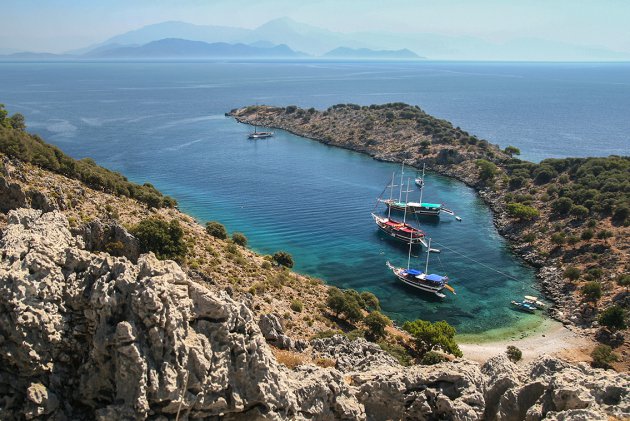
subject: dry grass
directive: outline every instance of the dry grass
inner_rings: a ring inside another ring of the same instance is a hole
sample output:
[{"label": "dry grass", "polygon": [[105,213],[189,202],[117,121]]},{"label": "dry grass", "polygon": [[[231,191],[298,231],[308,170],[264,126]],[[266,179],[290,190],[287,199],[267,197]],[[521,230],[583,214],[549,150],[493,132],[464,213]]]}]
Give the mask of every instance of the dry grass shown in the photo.
[{"label": "dry grass", "polygon": [[336,365],[336,360],[329,358],[321,357],[317,357],[314,361],[316,365],[317,365],[324,368],[335,367]]},{"label": "dry grass", "polygon": [[272,350],[276,358],[277,362],[284,365],[290,369],[293,369],[299,366],[310,362],[306,355],[291,351],[283,350],[272,348]]}]

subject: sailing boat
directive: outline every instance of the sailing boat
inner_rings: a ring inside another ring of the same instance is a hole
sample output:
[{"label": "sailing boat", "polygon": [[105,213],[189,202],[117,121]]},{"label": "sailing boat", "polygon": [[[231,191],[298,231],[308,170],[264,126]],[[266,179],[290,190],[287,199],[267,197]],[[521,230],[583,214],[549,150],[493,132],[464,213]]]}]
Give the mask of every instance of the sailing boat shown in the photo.
[{"label": "sailing boat", "polygon": [[[397,202],[391,199],[387,200],[380,200],[383,202],[391,209],[399,211],[404,211],[418,215],[435,216],[439,216],[441,212],[454,216],[455,216],[456,220],[461,221],[461,217],[455,215],[455,212],[445,207],[441,204],[422,202],[423,196],[423,189],[425,185],[425,166],[423,163],[422,177],[414,179],[420,188],[420,198],[418,202],[403,202],[400,200]],[[421,179],[421,182],[417,181]]]},{"label": "sailing boat", "polygon": [[250,133],[248,136],[249,139],[260,139],[272,137],[274,133],[272,132],[263,132],[265,131],[259,132],[257,131],[257,127],[255,124],[254,128],[254,132]]},{"label": "sailing boat", "polygon": [[430,251],[432,251],[430,247],[431,239],[429,238],[427,247],[427,256],[424,271],[410,268],[411,252],[411,242],[409,245],[409,250],[407,268],[399,268],[392,266],[388,260],[386,263],[387,267],[396,275],[399,280],[408,285],[421,290],[434,293],[437,296],[441,298],[445,298],[445,294],[442,293],[442,290],[446,289],[455,294],[455,290],[450,286],[448,285],[449,279],[448,277],[435,274],[429,274],[428,269]]},{"label": "sailing boat", "polygon": [[[386,233],[393,238],[413,244],[417,244],[420,243],[426,246],[424,239],[425,235],[424,232],[406,223],[407,212],[404,213],[403,222],[391,219],[391,207],[388,207],[388,214],[386,218],[372,213],[372,216],[379,229]],[[394,174],[392,174],[392,181],[390,185],[390,200],[392,200],[394,184]],[[409,182],[408,180],[406,194],[408,199],[409,187]],[[402,196],[402,188],[400,193]]]}]

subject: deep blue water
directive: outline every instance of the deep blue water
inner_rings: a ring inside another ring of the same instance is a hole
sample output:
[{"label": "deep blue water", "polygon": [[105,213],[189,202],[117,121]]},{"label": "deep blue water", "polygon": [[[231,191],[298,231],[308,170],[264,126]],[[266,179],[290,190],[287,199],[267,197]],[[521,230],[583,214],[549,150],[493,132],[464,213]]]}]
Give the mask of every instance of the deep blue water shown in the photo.
[{"label": "deep blue water", "polygon": [[[535,160],[546,156],[628,154],[630,126],[630,64],[615,64],[333,63],[0,63],[0,99],[11,111],[25,114],[30,129],[77,158],[88,156],[138,182],[149,181],[179,201],[182,209],[201,221],[220,220],[232,231],[244,231],[252,247],[263,254],[285,249],[294,255],[297,270],[323,278],[334,285],[372,291],[380,298],[385,310],[397,320],[420,318],[435,320],[446,319],[463,332],[479,332],[512,324],[526,317],[507,308],[509,300],[533,291],[533,272],[512,256],[492,225],[490,213],[472,190],[458,182],[429,174],[424,201],[442,201],[464,218],[461,224],[445,216],[440,223],[422,220],[422,228],[439,243],[443,253],[432,256],[432,269],[449,275],[458,294],[439,301],[398,284],[384,264],[388,259],[397,264],[406,264],[406,246],[390,242],[378,234],[370,217],[375,200],[397,167],[348,151],[332,148],[282,132],[270,140],[252,141],[245,139],[250,128],[223,116],[229,109],[254,103],[324,107],[345,101],[363,104],[399,101],[409,102],[493,142],[520,146],[524,156]],[[482,263],[476,264],[458,253]]]}]

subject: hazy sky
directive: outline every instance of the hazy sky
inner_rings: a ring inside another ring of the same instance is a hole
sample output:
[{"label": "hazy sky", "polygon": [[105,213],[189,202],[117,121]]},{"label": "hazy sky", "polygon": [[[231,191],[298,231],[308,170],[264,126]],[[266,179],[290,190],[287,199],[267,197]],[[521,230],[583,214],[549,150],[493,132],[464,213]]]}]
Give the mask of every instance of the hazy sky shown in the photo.
[{"label": "hazy sky", "polygon": [[630,1],[624,0],[348,0],[88,0],[8,0],[3,2],[0,15],[0,49],[10,48],[22,50],[60,52],[93,44],[117,34],[149,24],[169,20],[179,20],[199,24],[225,25],[253,28],[271,19],[286,16],[298,21],[340,32],[375,30],[393,32],[427,32],[452,35],[467,35],[498,42],[524,37],[542,38],[582,45],[597,46],[630,53]]}]

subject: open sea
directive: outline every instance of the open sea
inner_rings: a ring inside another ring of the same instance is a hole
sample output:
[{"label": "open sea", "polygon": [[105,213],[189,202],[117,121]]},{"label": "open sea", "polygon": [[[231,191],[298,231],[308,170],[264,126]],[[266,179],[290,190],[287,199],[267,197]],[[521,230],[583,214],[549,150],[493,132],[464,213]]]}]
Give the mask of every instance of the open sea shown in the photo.
[{"label": "open sea", "polygon": [[[411,319],[446,320],[462,333],[479,334],[495,329],[519,329],[536,325],[541,319],[510,310],[509,300],[536,293],[534,271],[513,256],[493,226],[490,211],[470,188],[456,181],[429,173],[423,201],[444,203],[463,217],[461,223],[444,214],[440,221],[421,218],[420,223],[441,253],[431,255],[430,270],[448,275],[457,293],[442,300],[399,284],[385,266],[386,261],[405,266],[408,248],[379,234],[370,216],[376,199],[398,167],[353,152],[326,146],[278,130],[272,139],[253,141],[246,139],[251,128],[223,116],[229,109],[252,104],[290,105],[323,108],[339,103],[367,104],[403,101],[419,106],[427,112],[501,146],[514,145],[521,149],[523,158],[538,161],[546,157],[628,155],[630,145],[630,64],[387,62],[115,62],[1,63],[0,68],[0,100],[10,111],[25,114],[29,128],[74,157],[93,157],[99,164],[122,173],[137,183],[150,182],[179,201],[181,209],[203,222],[217,219],[231,231],[244,231],[253,249],[266,254],[285,249],[294,256],[297,271],[325,279],[329,284],[373,292],[380,298],[384,311],[398,322]],[[419,257],[414,259],[416,266],[423,265]],[[410,198],[417,200],[417,189]]]}]

